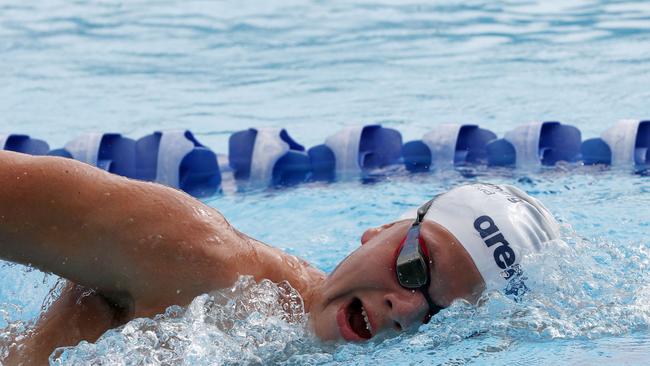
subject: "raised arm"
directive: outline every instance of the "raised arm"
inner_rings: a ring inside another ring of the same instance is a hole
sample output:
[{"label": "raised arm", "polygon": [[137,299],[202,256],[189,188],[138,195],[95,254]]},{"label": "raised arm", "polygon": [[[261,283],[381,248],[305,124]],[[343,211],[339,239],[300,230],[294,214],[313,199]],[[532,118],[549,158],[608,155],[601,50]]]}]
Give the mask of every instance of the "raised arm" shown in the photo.
[{"label": "raised arm", "polygon": [[268,268],[281,259],[281,254],[246,237],[232,228],[220,213],[180,191],[156,184],[131,180],[111,174],[77,161],[53,157],[34,157],[0,150],[0,258],[36,267],[97,290],[117,305],[132,307],[135,314],[153,314],[172,304],[187,303],[198,294],[217,288],[229,286],[241,273],[267,278]]}]

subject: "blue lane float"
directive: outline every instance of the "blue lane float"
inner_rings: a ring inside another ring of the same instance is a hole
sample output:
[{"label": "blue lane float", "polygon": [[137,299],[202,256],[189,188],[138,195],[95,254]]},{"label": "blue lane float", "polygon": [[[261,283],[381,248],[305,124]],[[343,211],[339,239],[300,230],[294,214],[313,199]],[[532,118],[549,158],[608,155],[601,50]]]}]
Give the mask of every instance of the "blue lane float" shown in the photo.
[{"label": "blue lane float", "polygon": [[559,161],[576,162],[580,159],[581,147],[581,133],[576,127],[562,124],[555,121],[548,121],[544,122],[533,122],[519,126],[505,134],[504,138],[494,140],[487,144],[487,158],[489,166],[515,166],[519,167],[526,166],[532,167],[542,165],[550,166],[555,164]]},{"label": "blue lane float", "polygon": [[318,145],[309,149],[308,153],[313,172],[312,179],[319,181],[330,181],[351,176],[367,174],[392,165],[401,164],[402,136],[397,130],[382,127],[381,125],[349,126],[328,137],[324,144]]},{"label": "blue lane float", "polygon": [[17,134],[10,134],[6,135],[0,134],[0,149],[34,155],[46,155],[49,151],[49,145],[45,141],[31,138],[29,135]]},{"label": "blue lane float", "polygon": [[132,178],[136,178],[135,149],[135,140],[122,137],[122,135],[114,133],[86,133],[70,141],[61,149],[51,151],[50,155],[60,156],[72,158],[89,164],[112,173]]},{"label": "blue lane float", "polygon": [[201,144],[190,131],[184,130],[156,132],[143,137],[136,142],[135,147],[137,162],[137,171],[136,178],[146,180],[153,181],[173,187],[178,188],[195,196],[202,197],[213,195],[219,191],[221,182],[221,174],[216,155],[213,151]]},{"label": "blue lane float", "polygon": [[644,168],[650,163],[650,121],[644,120],[637,120],[627,119],[618,122],[603,133],[600,138],[593,138],[584,141],[581,148],[584,164],[610,164],[616,166],[634,166]]},{"label": "blue lane float", "polygon": [[442,169],[470,164],[487,164],[487,151],[486,147],[489,142],[496,139],[497,135],[491,131],[472,124],[442,124],[424,135],[421,140],[406,142],[402,148],[404,164],[407,170],[413,172],[429,171],[433,167]]},{"label": "blue lane float", "polygon": [[156,182],[181,189],[197,197],[209,196],[221,191],[224,173],[228,191],[235,191],[237,186],[250,187],[286,186],[311,181],[331,181],[353,177],[372,178],[374,174],[388,174],[402,163],[409,172],[427,171],[434,169],[452,169],[457,166],[476,165],[523,167],[551,166],[560,161],[573,163],[633,166],[639,171],[645,171],[650,163],[650,120],[622,120],[607,130],[599,137],[581,141],[581,133],[576,127],[552,121],[531,123],[519,126],[499,138],[491,131],[472,124],[445,124],[437,126],[417,140],[402,144],[402,135],[398,131],[378,125],[365,125],[346,128],[328,137],[324,143],[307,149],[294,140],[284,128],[253,128],[237,132],[230,136],[228,149],[229,155],[218,155],[198,141],[191,132],[186,130],[155,132],[136,140],[114,133],[93,133],[85,134],[67,143],[63,148],[50,151],[47,142],[19,134],[0,135],[0,145],[2,149],[36,155],[52,155],[76,159],[113,173],[131,178]]},{"label": "blue lane float", "polygon": [[309,180],[312,171],[310,162],[304,147],[291,138],[285,129],[273,128],[250,128],[250,129],[234,133],[229,140],[229,164],[234,174],[236,180],[248,182],[255,185],[271,186],[292,185]]}]

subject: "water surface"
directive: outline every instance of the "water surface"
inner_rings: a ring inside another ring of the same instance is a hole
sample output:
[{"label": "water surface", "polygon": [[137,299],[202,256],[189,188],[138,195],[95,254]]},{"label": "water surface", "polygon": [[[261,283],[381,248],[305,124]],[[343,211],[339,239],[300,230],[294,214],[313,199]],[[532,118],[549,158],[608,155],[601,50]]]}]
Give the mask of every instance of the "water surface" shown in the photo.
[{"label": "water surface", "polygon": [[[428,2],[420,1],[284,1],[271,4],[249,1],[133,1],[128,3],[48,0],[35,3],[7,1],[0,4],[0,132],[28,133],[58,147],[84,131],[120,132],[135,138],[165,128],[188,128],[215,151],[225,153],[230,133],[251,126],[284,126],[297,141],[311,147],[348,124],[377,123],[400,130],[406,140],[417,138],[438,124],[447,122],[478,123],[501,134],[519,124],[535,120],[558,120],[580,127],[584,138],[594,137],[621,118],[650,117],[650,5],[641,1],[504,1]],[[140,320],[107,334],[95,345],[82,344],[59,355],[62,363],[91,363],[101,358],[127,363],[169,360],[186,363],[387,364],[446,364],[487,363],[642,364],[649,358],[648,333],[650,318],[648,281],[650,208],[650,181],[625,169],[594,169],[563,165],[543,170],[455,171],[413,175],[400,174],[371,184],[349,181],[326,185],[308,184],[293,189],[252,191],[209,198],[206,202],[222,211],[239,230],[307,259],[328,272],[355,247],[365,228],[391,221],[407,209],[459,183],[478,180],[515,184],[544,202],[564,224],[565,248],[528,259],[537,269],[531,276],[536,290],[521,304],[492,294],[480,309],[458,303],[415,332],[359,345],[323,345],[307,337],[300,322],[291,325],[278,313],[255,313],[229,329],[205,321],[205,296],[196,299],[192,307],[149,322]],[[0,326],[34,319],[57,278],[5,262],[0,263]],[[196,336],[189,342],[163,346],[154,339],[183,339],[184,333]],[[273,297],[278,288],[251,285],[250,289]],[[230,300],[232,304],[247,304],[246,291]]]}]

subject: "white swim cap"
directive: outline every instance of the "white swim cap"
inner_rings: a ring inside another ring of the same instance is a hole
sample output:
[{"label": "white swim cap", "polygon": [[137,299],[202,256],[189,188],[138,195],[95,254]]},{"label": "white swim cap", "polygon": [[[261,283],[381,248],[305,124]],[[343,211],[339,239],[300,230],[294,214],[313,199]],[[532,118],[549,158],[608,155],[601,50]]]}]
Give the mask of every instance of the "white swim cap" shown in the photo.
[{"label": "white swim cap", "polygon": [[[507,295],[520,295],[527,291],[520,262],[522,257],[530,253],[539,252],[545,242],[559,238],[559,225],[552,215],[539,201],[513,186],[486,184],[472,184],[455,188],[436,197],[424,219],[433,221],[441,225],[457,238],[470,255],[484,280],[487,290],[504,290]],[[414,211],[405,214],[402,218],[415,217]]]}]

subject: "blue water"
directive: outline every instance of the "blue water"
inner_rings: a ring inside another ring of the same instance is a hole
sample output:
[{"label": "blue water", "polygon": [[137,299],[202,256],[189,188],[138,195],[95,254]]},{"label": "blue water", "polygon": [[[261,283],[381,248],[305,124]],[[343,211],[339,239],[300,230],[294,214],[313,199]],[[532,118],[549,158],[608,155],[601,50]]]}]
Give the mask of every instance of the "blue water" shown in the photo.
[{"label": "blue water", "polygon": [[[0,6],[0,131],[29,133],[57,147],[84,131],[116,131],[136,138],[161,128],[188,128],[215,151],[225,153],[230,133],[251,126],[285,126],[296,140],[310,147],[347,124],[377,122],[401,131],[406,141],[415,138],[442,122],[476,122],[501,134],[520,123],[536,120],[558,120],[580,127],[584,138],[596,136],[620,118],[649,118],[650,114],[650,5],[640,1],[449,2],[401,1],[284,1],[271,4],[262,2],[152,1],[127,3],[47,0],[35,3],[5,1]],[[225,300],[223,292],[197,298],[188,310],[175,309],[153,321],[138,320],[117,331],[109,332],[95,345],[83,344],[56,354],[60,363],[83,364],[103,359],[124,363],[171,361],[175,363],[398,364],[509,364],[644,364],[650,356],[650,293],[648,269],[650,262],[650,178],[624,170],[562,166],[534,171],[477,169],[390,177],[368,185],[357,181],[304,185],[293,189],[252,191],[209,198],[206,202],[222,211],[239,230],[307,259],[328,272],[357,245],[366,227],[389,222],[403,211],[459,183],[478,180],[515,184],[544,202],[564,224],[565,248],[529,259],[535,291],[520,304],[491,293],[481,308],[458,303],[415,332],[362,344],[323,345],[306,336],[298,309],[292,324],[273,306],[263,311],[251,305],[251,294],[263,294],[271,304],[280,290],[269,284],[240,283],[240,291]],[[36,316],[58,278],[0,261],[0,327],[9,324],[19,329]],[[240,319],[219,307],[204,305],[212,301],[246,308],[254,315]],[[173,346],[161,345],[160,339],[180,340]]]}]

